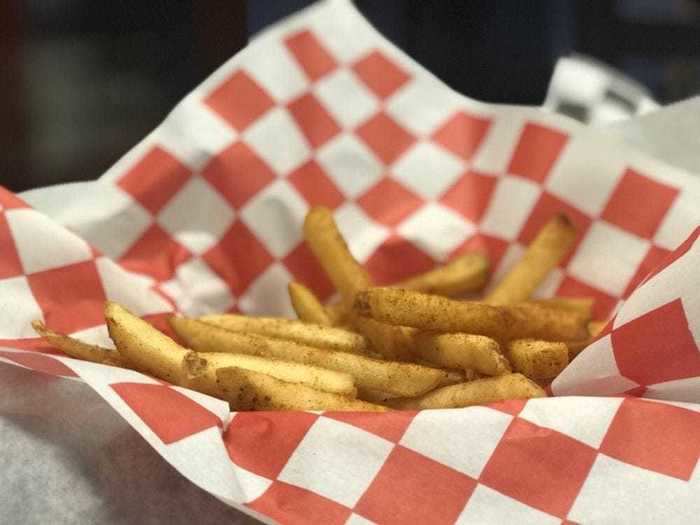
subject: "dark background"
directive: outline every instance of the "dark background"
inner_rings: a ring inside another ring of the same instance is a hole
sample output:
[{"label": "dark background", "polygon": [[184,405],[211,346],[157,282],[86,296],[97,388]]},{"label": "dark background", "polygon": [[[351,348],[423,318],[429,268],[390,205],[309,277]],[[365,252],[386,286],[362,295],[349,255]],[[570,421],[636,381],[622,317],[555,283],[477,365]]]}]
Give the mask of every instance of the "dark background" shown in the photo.
[{"label": "dark background", "polygon": [[[82,0],[0,0],[0,184],[16,191],[66,181],[95,179],[164,118],[178,100],[245,44],[249,36],[283,16],[312,2],[305,0],[132,0],[106,1]],[[574,51],[588,54],[619,68],[648,87],[660,103],[672,102],[700,92],[700,3],[696,0],[472,0],[356,0],[356,5],[379,30],[452,87],[477,100],[523,104],[542,104],[556,58]]]}]

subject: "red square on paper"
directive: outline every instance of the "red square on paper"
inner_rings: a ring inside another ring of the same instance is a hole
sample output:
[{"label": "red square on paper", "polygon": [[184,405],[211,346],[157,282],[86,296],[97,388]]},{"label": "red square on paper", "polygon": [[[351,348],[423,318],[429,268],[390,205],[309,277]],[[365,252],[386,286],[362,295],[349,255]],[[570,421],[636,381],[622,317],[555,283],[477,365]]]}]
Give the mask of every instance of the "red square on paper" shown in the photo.
[{"label": "red square on paper", "polygon": [[305,199],[310,206],[323,206],[334,209],[344,202],[344,197],[330,178],[325,173],[315,160],[310,160],[292,172],[288,177],[288,179]]},{"label": "red square on paper", "polygon": [[18,364],[36,371],[55,376],[70,377],[79,377],[75,372],[60,361],[49,356],[38,353],[24,353],[6,352],[0,351],[0,356],[5,358]]},{"label": "red square on paper", "polygon": [[318,148],[340,132],[340,128],[333,118],[311,93],[308,93],[289,103],[288,108],[289,111],[309,143],[314,148]]},{"label": "red square on paper", "polygon": [[308,490],[275,480],[265,493],[247,506],[270,517],[280,523],[302,525],[313,523],[332,525],[345,523],[352,512],[349,508]]},{"label": "red square on paper", "polygon": [[405,71],[379,51],[375,50],[354,64],[353,69],[355,72],[377,97],[384,99],[388,97],[394,93],[406,83],[410,77]]},{"label": "red square on paper", "polygon": [[627,463],[684,480],[689,480],[700,456],[700,440],[697,435],[700,424],[700,414],[680,407],[636,399],[625,399],[618,410],[600,447],[600,452]]},{"label": "red square on paper", "polygon": [[269,166],[250,148],[242,142],[237,142],[211,159],[202,172],[202,176],[214,187],[236,208],[240,208],[251,198],[276,178],[275,174]]},{"label": "red square on paper", "polygon": [[93,260],[32,274],[26,277],[36,301],[43,313],[46,325],[54,330],[65,333],[69,333],[103,324],[104,320],[103,309],[106,295]]},{"label": "red square on paper", "polygon": [[328,277],[306,244],[302,242],[284,258],[282,262],[294,277],[296,281],[300,282],[312,290],[319,300],[324,301],[328,299],[334,293],[335,289]]},{"label": "red square on paper", "polygon": [[274,101],[266,91],[259,85],[244,70],[238,70],[229,77],[207,96],[204,102],[232,126],[239,131],[243,130],[274,106]]},{"label": "red square on paper", "polygon": [[401,446],[397,445],[393,450],[370,486],[355,507],[354,512],[378,523],[427,524],[441,524],[454,523],[466,504],[477,484],[475,480],[442,464]]},{"label": "red square on paper", "polygon": [[366,263],[366,267],[374,283],[378,285],[392,284],[412,276],[432,269],[435,265],[435,261],[428,255],[400,236],[394,235],[385,241],[372,255]]},{"label": "red square on paper", "polygon": [[464,112],[459,112],[451,118],[433,134],[432,140],[441,145],[448,150],[466,160],[470,160],[478,149],[486,135],[491,125],[491,119],[480,117]]},{"label": "red square on paper", "polygon": [[245,291],[252,281],[264,272],[274,259],[263,245],[247,227],[240,221],[235,221],[229,230],[222,238],[220,242],[205,253],[203,258],[216,273],[224,279],[231,288],[235,295],[239,295]]},{"label": "red square on paper", "polygon": [[334,412],[325,412],[324,416],[344,422],[372,433],[395,443],[399,441],[415,416],[417,412],[401,410],[403,411],[392,411],[384,413],[370,412],[352,412],[348,411]]},{"label": "red square on paper", "polygon": [[159,281],[168,280],[173,276],[178,266],[190,258],[190,252],[157,224],[153,224],[129,249],[120,259],[120,264],[129,270],[147,275]]},{"label": "red square on paper", "polygon": [[676,299],[637,318],[613,330],[611,337],[616,362],[622,375],[644,386],[679,379],[700,376],[700,354],[693,335],[690,331],[681,299]]},{"label": "red square on paper", "polygon": [[627,169],[611,196],[601,216],[605,220],[643,238],[651,239],[661,223],[667,211],[671,206],[678,193],[677,189],[649,178],[631,169]]},{"label": "red square on paper", "polygon": [[221,420],[213,413],[186,396],[166,385],[135,383],[118,383],[111,385],[115,391],[125,402],[161,440],[165,444],[173,443],[204,430],[221,424]]},{"label": "red square on paper", "polygon": [[172,197],[184,186],[191,176],[191,171],[172,155],[156,145],[125,174],[118,180],[117,185],[127,192],[145,208],[155,215],[159,212]]},{"label": "red square on paper", "polygon": [[388,165],[392,163],[413,144],[416,140],[414,136],[400,126],[392,119],[384,113],[378,113],[363,124],[356,131],[357,135],[365,142],[381,161]]},{"label": "red square on paper", "polygon": [[568,140],[568,136],[561,132],[538,124],[528,123],[524,128],[508,167],[508,173],[524,177],[541,183],[545,180]]},{"label": "red square on paper", "polygon": [[596,450],[576,440],[554,430],[543,428],[516,417],[510,425],[483,471],[479,481],[483,484],[531,506],[560,517],[565,517],[572,505],[596,457]]},{"label": "red square on paper", "polygon": [[304,30],[293,35],[285,39],[285,44],[310,79],[314,81],[326,74],[335,69],[337,65],[335,60],[329,52],[324,48],[316,37],[309,30]]},{"label": "red square on paper", "polygon": [[385,177],[357,200],[358,203],[373,220],[390,227],[394,227],[418,209],[424,203],[422,199],[391,178]]},{"label": "red square on paper", "polygon": [[617,304],[618,298],[612,296],[598,289],[588,285],[566,274],[555,294],[556,296],[569,297],[592,297],[595,301],[592,312],[593,319],[598,320],[606,320]]},{"label": "red square on paper", "polygon": [[29,208],[29,206],[19,197],[14,193],[0,186],[0,210],[4,209]]},{"label": "red square on paper", "polygon": [[652,271],[659,267],[671,252],[655,245],[652,245],[640,265],[635,274],[628,284],[623,296],[626,299],[641,283],[646,278],[650,275]]},{"label": "red square on paper", "polygon": [[0,252],[3,256],[0,256],[0,279],[15,277],[23,274],[23,270],[18,255],[14,240],[7,221],[6,215],[0,211]]},{"label": "red square on paper", "polygon": [[262,476],[273,479],[277,477],[306,433],[316,420],[318,416],[303,412],[283,412],[267,413],[239,412],[233,419],[224,434],[224,439],[229,455],[234,463],[245,469]]},{"label": "red square on paper", "polygon": [[478,223],[481,219],[490,202],[491,197],[497,181],[496,177],[484,175],[476,171],[470,170],[463,175],[445,194],[440,200],[441,203],[453,209],[474,223]]},{"label": "red square on paper", "polygon": [[450,255],[450,259],[466,253],[476,252],[484,254],[488,257],[489,263],[491,270],[497,268],[509,245],[508,241],[495,237],[484,234],[476,234],[468,239]]}]

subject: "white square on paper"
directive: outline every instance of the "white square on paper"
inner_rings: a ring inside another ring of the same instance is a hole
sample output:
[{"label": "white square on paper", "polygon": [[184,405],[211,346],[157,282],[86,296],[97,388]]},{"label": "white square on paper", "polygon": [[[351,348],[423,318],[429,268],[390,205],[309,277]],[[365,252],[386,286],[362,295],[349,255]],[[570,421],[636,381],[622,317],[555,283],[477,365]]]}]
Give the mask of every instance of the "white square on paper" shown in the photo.
[{"label": "white square on paper", "polygon": [[319,80],[314,89],[317,96],[332,116],[346,128],[354,128],[366,120],[379,110],[379,104],[375,96],[358,80],[356,76],[347,69],[341,68]]},{"label": "white square on paper", "polygon": [[564,272],[559,268],[555,268],[550,271],[542,282],[533,293],[533,298],[548,298],[554,296],[564,278]]},{"label": "white square on paper", "polygon": [[234,304],[234,299],[229,288],[207,264],[201,258],[192,258],[186,262],[178,266],[174,278],[162,285],[163,290],[175,301],[180,311],[185,315],[196,316],[229,310]]},{"label": "white square on paper", "polygon": [[671,250],[676,249],[689,236],[696,225],[700,223],[700,200],[696,194],[690,190],[686,190],[680,194],[666,214],[654,237],[654,242],[661,247]]},{"label": "white square on paper", "polygon": [[346,203],[336,210],[335,217],[339,230],[348,243],[350,251],[359,262],[364,263],[372,254],[389,236],[389,230],[383,226],[378,224],[373,221],[357,206],[351,203]]},{"label": "white square on paper", "polygon": [[268,112],[262,117],[251,125],[243,134],[244,141],[280,176],[286,175],[309,158],[310,152],[305,139],[287,111],[279,106]]},{"label": "white square on paper", "polygon": [[208,162],[211,157],[219,153],[235,140],[236,134],[232,128],[194,96],[188,96],[171,112],[163,123],[156,131],[157,139],[160,145],[192,170],[199,170]]},{"label": "white square on paper", "polygon": [[291,55],[280,39],[272,38],[266,41],[264,45],[250,45],[239,55],[242,61],[242,69],[257,83],[263,88],[280,104],[284,104],[302,94],[308,86],[305,74],[301,71],[296,61]]},{"label": "white square on paper", "polygon": [[458,95],[453,93],[436,79],[422,75],[413,79],[393,96],[386,105],[386,112],[403,127],[417,136],[425,137],[430,135],[456,113],[462,109],[463,101]]},{"label": "white square on paper", "polygon": [[294,312],[286,290],[287,285],[293,278],[285,268],[279,263],[274,263],[261,275],[253,282],[239,300],[238,306],[243,313],[250,315],[266,315],[271,316],[294,317]]},{"label": "white square on paper", "polygon": [[71,336],[86,343],[99,346],[106,348],[114,349],[115,347],[114,343],[110,337],[108,331],[107,326],[104,324],[75,332],[71,334]]},{"label": "white square on paper", "polygon": [[481,172],[498,175],[506,173],[515,148],[520,138],[525,121],[525,116],[512,108],[496,108],[488,133],[472,160],[472,167]]},{"label": "white square on paper", "polygon": [[[644,394],[645,398],[651,398],[663,400],[680,401],[684,401],[690,403],[697,403],[698,393],[700,390],[700,377],[693,377],[677,380],[669,381],[648,386]],[[700,412],[700,405],[694,404],[694,410]]]},{"label": "white square on paper", "polygon": [[32,293],[25,276],[20,276],[13,278],[0,280],[0,317],[0,338],[6,339],[36,337],[36,334],[31,326],[31,322],[35,320],[43,320],[43,314]]},{"label": "white square on paper", "polygon": [[561,523],[561,519],[543,512],[483,485],[478,484],[464,509],[455,523],[462,525],[473,524],[492,524],[511,523],[521,525],[545,525],[550,524],[555,525]]},{"label": "white square on paper", "polygon": [[308,208],[306,201],[299,195],[294,187],[285,180],[277,180],[253,197],[242,209],[240,213],[245,223],[250,229],[261,241],[272,255],[282,258],[300,243],[302,237],[301,226]]},{"label": "white square on paper", "polygon": [[540,195],[540,187],[526,178],[504,175],[499,179],[489,205],[480,224],[480,228],[484,233],[510,240],[514,240],[522,229]]},{"label": "white square on paper", "polygon": [[89,260],[93,257],[90,248],[86,242],[76,235],[35,210],[23,209],[6,210],[5,214],[9,227],[12,233],[23,270],[27,274],[43,271]]},{"label": "white square on paper", "polygon": [[413,214],[398,227],[398,232],[405,238],[438,260],[445,260],[449,254],[459,246],[474,233],[475,229],[474,225],[449,209],[437,203],[430,202]]},{"label": "white square on paper", "polygon": [[158,216],[158,223],[184,246],[194,253],[201,254],[216,244],[228,229],[233,221],[235,215],[233,210],[229,204],[216,190],[200,177],[192,177],[167,204]]},{"label": "white square on paper", "polygon": [[465,409],[453,409],[421,411],[413,420],[401,439],[400,444],[436,461],[476,479],[478,478],[513,418],[508,414],[484,407],[472,407]]},{"label": "white square on paper", "polygon": [[452,186],[461,174],[465,171],[466,167],[460,160],[443,149],[429,142],[419,142],[406,153],[392,166],[391,170],[395,178],[418,194],[428,199],[436,199]]},{"label": "white square on paper", "polygon": [[368,148],[352,135],[348,134],[339,134],[318,150],[315,158],[338,188],[349,198],[356,198],[378,182],[384,171],[384,167],[381,163]]},{"label": "white square on paper", "polygon": [[307,432],[278,477],[279,480],[310,490],[348,507],[352,508],[367,489],[393,448],[391,443],[375,435],[345,423],[324,417],[320,417]]},{"label": "white square on paper", "polygon": [[626,523],[695,523],[700,513],[700,469],[696,468],[693,476],[688,482],[622,462],[599,453],[567,517],[571,520],[580,523],[609,523],[614,516]]},{"label": "white square on paper", "polygon": [[141,316],[172,311],[172,306],[160,295],[151,289],[152,282],[150,278],[126,270],[106,257],[98,257],[95,263],[107,299],[123,305],[136,315]]},{"label": "white square on paper", "polygon": [[378,37],[375,30],[350,2],[335,2],[315,3],[304,18],[304,25],[308,25],[323,47],[338,61],[342,63],[354,62],[378,46]]},{"label": "white square on paper", "polygon": [[614,296],[621,296],[650,247],[649,241],[640,238],[606,222],[600,220],[593,223],[581,243],[576,253],[568,266],[568,272],[574,277],[588,284],[604,291]]},{"label": "white square on paper", "polygon": [[609,144],[602,144],[596,140],[589,140],[580,139],[572,140],[562,152],[558,160],[553,167],[545,185],[550,192],[568,202],[592,216],[599,216],[602,212],[609,199],[611,194],[625,171],[628,160],[623,156],[618,157],[609,154],[601,155],[601,151],[610,149]]},{"label": "white square on paper", "polygon": [[529,401],[518,416],[540,426],[550,428],[565,434],[594,448],[599,447],[623,399],[620,398],[586,397],[556,397],[558,398],[535,399]]}]

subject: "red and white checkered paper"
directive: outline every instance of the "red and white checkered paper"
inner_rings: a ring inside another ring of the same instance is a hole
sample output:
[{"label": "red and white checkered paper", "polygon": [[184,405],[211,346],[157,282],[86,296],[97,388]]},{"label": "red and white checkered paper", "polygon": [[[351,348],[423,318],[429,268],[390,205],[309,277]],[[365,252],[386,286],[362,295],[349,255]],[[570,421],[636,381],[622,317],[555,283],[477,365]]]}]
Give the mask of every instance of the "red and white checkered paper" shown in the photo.
[{"label": "red and white checkered paper", "polygon": [[[456,94],[386,41],[346,1],[330,0],[316,5],[268,30],[185,98],[159,127],[96,182],[75,190],[53,190],[36,211],[10,192],[0,190],[0,360],[86,383],[94,389],[184,476],[223,501],[267,521],[331,523],[571,523],[576,522],[689,523],[700,515],[700,354],[697,343],[700,336],[700,182],[696,178],[584,130],[574,122],[530,108],[485,105]],[[226,403],[131,371],[68,359],[36,339],[29,324],[34,318],[88,341],[108,344],[101,313],[104,299],[116,300],[164,329],[163,318],[175,310],[194,315],[214,311],[290,314],[285,285],[291,279],[302,280],[324,299],[333,291],[301,239],[301,222],[311,204],[331,207],[354,252],[380,284],[393,281],[469,250],[486,249],[499,275],[516,260],[541,225],[556,211],[566,211],[582,234],[575,251],[540,289],[538,295],[595,296],[597,318],[608,316],[623,304],[603,335],[579,356],[551,386],[556,397],[455,410],[387,413],[229,413]]]}]

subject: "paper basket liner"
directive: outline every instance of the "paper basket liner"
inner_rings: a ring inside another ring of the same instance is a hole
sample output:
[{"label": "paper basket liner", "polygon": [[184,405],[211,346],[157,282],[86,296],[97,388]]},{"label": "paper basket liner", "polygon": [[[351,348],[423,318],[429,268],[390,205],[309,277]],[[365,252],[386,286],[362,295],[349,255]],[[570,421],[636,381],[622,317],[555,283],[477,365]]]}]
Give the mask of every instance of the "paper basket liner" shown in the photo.
[{"label": "paper basket liner", "polygon": [[[543,523],[621,521],[633,523],[690,522],[699,515],[700,337],[700,179],[606,139],[570,120],[532,108],[486,105],[456,94],[378,34],[348,1],[332,0],[314,5],[266,31],[186,97],[158,128],[97,181],[80,187],[79,195],[69,186],[24,200],[0,189],[0,361],[83,381],[95,390],[185,477],[226,503],[271,522],[362,523]],[[555,397],[452,410],[385,413],[230,413],[225,402],[130,371],[66,358],[37,340],[29,323],[35,319],[91,342],[107,342],[101,307],[106,299],[117,301],[158,325],[174,310],[192,315],[222,310],[285,315],[292,313],[284,288],[290,279],[302,280],[326,300],[334,291],[301,239],[301,222],[311,204],[331,207],[352,251],[378,283],[388,283],[470,250],[486,250],[498,277],[515,261],[541,225],[558,211],[569,214],[580,234],[575,250],[539,289],[537,296],[594,296],[596,318],[614,317],[604,332],[551,385]]]}]

